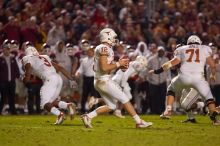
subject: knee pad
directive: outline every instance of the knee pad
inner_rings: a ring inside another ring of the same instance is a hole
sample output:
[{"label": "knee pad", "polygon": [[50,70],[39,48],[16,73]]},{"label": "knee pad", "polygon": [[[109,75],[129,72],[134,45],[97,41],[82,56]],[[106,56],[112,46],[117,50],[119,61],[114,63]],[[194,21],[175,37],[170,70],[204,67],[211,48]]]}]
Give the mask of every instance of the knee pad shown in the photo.
[{"label": "knee pad", "polygon": [[167,90],[166,96],[171,96],[175,97],[175,93],[173,91],[169,90],[168,92]]},{"label": "knee pad", "polygon": [[180,97],[184,99],[182,100],[181,101],[181,107],[182,107],[186,110],[188,110],[192,107],[193,103],[194,103],[198,100],[199,96],[198,92],[196,90],[192,89],[187,93],[189,94],[185,94],[185,97]]}]

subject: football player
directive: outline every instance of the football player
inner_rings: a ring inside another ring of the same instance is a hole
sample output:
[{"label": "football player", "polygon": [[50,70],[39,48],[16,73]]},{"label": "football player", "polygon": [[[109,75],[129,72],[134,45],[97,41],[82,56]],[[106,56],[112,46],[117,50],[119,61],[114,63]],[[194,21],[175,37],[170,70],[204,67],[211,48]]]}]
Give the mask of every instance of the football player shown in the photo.
[{"label": "football player", "polygon": [[121,59],[120,58],[118,62],[113,62],[114,58],[114,53],[112,48],[117,42],[117,38],[116,40],[117,35],[114,30],[113,30],[109,28],[106,28],[100,31],[100,40],[101,44],[96,47],[95,50],[94,69],[95,73],[94,86],[103,98],[106,104],[106,105],[99,107],[93,111],[87,114],[82,115],[81,117],[84,124],[86,128],[92,128],[91,120],[98,115],[104,113],[109,112],[116,109],[116,105],[117,101],[120,101],[123,105],[124,107],[133,118],[136,124],[136,128],[145,128],[150,126],[153,124],[150,122],[145,122],[144,120],[140,119],[131,103],[130,104],[129,99],[127,96],[121,89],[118,85],[118,84],[113,81],[110,74],[111,72],[112,71],[123,66],[123,67],[127,68],[129,63],[127,59]]},{"label": "football player", "polygon": [[64,118],[64,113],[60,111],[57,107],[61,108],[62,109],[66,109],[69,111],[70,117],[72,120],[75,113],[75,106],[71,103],[67,103],[63,101],[58,101],[57,99],[61,90],[62,86],[62,79],[58,73],[59,71],[63,73],[70,81],[71,86],[74,87],[76,86],[76,83],[71,76],[64,68],[50,60],[49,56],[45,55],[39,55],[38,51],[32,46],[28,46],[25,50],[26,57],[25,55],[22,59],[22,62],[25,72],[23,79],[24,83],[26,83],[30,80],[31,74],[32,73],[42,79],[43,83],[43,85],[41,88],[40,94],[41,98],[41,107],[42,107],[53,114],[57,116],[57,120],[56,120],[55,124],[60,124],[63,122]]},{"label": "football player", "polygon": [[211,69],[211,73],[210,78],[212,81],[216,81],[215,80],[216,69],[215,64],[211,56],[212,55],[212,51],[210,47],[205,45],[202,45],[202,42],[199,37],[195,35],[191,35],[188,39],[187,41],[187,45],[182,46],[176,49],[174,53],[174,58],[171,60],[163,64],[160,69],[154,70],[149,71],[149,73],[153,73],[158,74],[162,72],[171,68],[171,67],[176,65],[180,63],[181,64],[180,71],[177,77],[174,78],[171,83],[168,87],[167,91],[166,104],[166,108],[162,115],[160,116],[168,117],[171,115],[172,105],[174,101],[175,93],[181,92],[183,89],[188,88],[193,88],[198,91],[198,92],[202,97],[205,101],[205,103],[208,108],[210,116],[210,118],[213,122],[213,125],[220,125],[220,121],[216,118],[219,113],[219,109],[215,107],[215,101],[210,90],[209,84],[208,83],[204,78],[204,68],[205,64],[209,65]]}]

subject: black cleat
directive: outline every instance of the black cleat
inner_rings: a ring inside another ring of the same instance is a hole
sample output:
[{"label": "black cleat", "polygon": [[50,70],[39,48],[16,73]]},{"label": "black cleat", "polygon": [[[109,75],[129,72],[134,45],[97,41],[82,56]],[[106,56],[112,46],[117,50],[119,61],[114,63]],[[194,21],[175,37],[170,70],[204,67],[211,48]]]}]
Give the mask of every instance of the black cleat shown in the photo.
[{"label": "black cleat", "polygon": [[212,121],[216,121],[217,119],[218,112],[216,111],[213,112],[209,114],[210,118]]},{"label": "black cleat", "polygon": [[185,123],[193,123],[193,124],[197,123],[196,119],[187,119],[183,121],[180,122]]}]

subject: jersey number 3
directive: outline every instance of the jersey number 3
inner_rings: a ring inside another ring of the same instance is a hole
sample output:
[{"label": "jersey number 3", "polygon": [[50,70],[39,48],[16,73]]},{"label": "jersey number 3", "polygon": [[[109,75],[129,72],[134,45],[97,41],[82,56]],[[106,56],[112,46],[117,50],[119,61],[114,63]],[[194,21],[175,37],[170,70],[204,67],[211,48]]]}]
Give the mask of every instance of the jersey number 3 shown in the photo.
[{"label": "jersey number 3", "polygon": [[196,55],[196,59],[194,61],[198,63],[200,62],[200,57],[199,59],[200,55],[199,49],[188,49],[187,51],[186,49],[186,54],[189,54],[189,59],[188,57],[187,62],[192,62],[192,59],[194,55]]},{"label": "jersey number 3", "polygon": [[51,67],[51,64],[50,63],[45,57],[39,56],[39,60],[40,59],[44,61],[44,65],[49,66],[47,67]]}]

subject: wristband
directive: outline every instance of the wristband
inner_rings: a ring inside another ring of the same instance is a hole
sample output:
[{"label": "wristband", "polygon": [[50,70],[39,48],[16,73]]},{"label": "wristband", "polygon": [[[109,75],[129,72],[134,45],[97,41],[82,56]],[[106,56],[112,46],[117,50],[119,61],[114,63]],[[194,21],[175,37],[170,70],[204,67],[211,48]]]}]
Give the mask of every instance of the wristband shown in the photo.
[{"label": "wristband", "polygon": [[154,70],[154,74],[159,74],[163,72],[164,70],[162,67],[156,70]]}]

